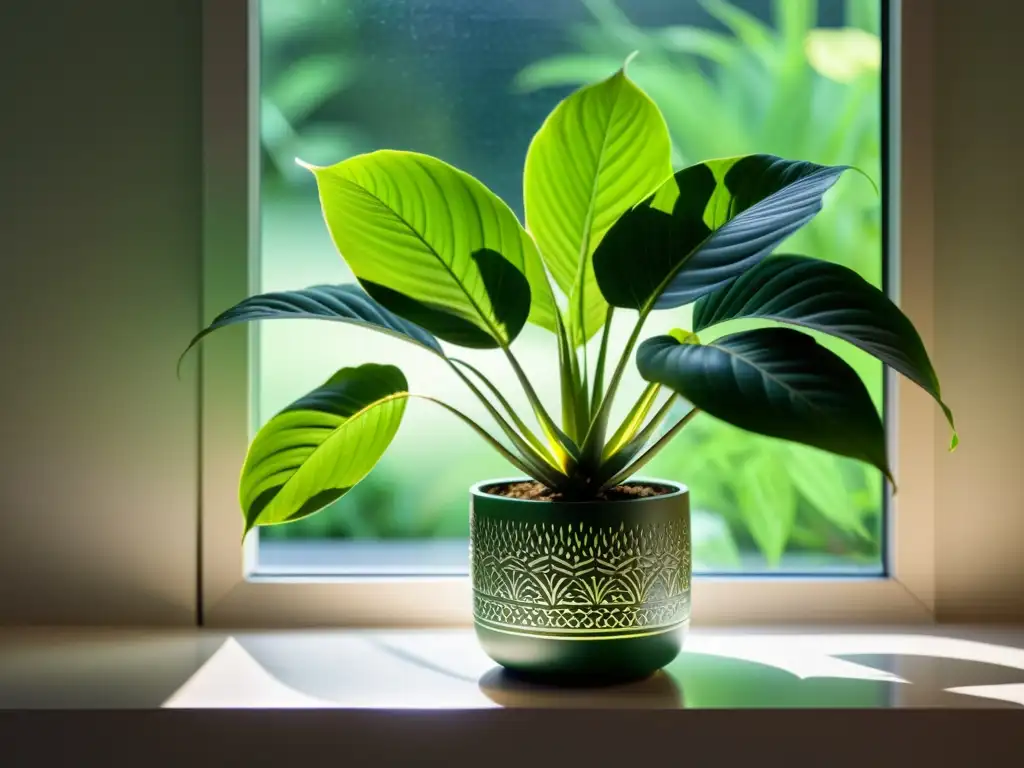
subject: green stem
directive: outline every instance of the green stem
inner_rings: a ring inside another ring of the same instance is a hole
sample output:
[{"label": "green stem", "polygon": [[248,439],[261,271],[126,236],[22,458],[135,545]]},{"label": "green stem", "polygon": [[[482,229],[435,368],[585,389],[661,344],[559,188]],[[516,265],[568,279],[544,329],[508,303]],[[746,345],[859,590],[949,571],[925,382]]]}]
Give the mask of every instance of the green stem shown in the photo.
[{"label": "green stem", "polygon": [[[475,374],[497,400],[514,424],[519,433],[546,462],[553,468],[557,470],[558,466],[557,462],[543,442],[534,434],[522,420],[494,384],[480,371],[470,364],[462,360],[454,358],[448,358],[450,363],[462,366]],[[491,404],[475,386],[456,366],[452,365],[453,369],[457,374],[477,396],[510,438],[514,439],[515,432],[507,423],[502,425],[500,416]]]},{"label": "green stem", "polygon": [[544,473],[536,472],[529,467],[475,421],[448,404],[438,399],[428,395],[409,393],[409,397],[413,397],[435,403],[456,416],[469,426],[505,459],[526,475],[539,480],[549,487],[554,488],[560,485],[555,477]]},{"label": "green stem", "polygon": [[552,449],[559,450],[564,454],[557,457],[565,469],[573,461],[570,453],[564,444],[561,435],[561,431],[551,418],[515,356],[507,346],[503,346],[502,348],[528,399],[540,424],[542,430],[547,438]]},{"label": "green stem", "polygon": [[600,490],[604,490],[614,487],[637,472],[656,455],[663,448],[699,413],[699,409],[693,408],[672,427],[635,461],[602,485]]},{"label": "green stem", "polygon": [[604,396],[604,383],[606,359],[614,307],[609,306],[607,311],[600,344],[598,357],[595,370],[591,403],[591,411],[588,417],[593,418],[593,411],[598,409]]},{"label": "green stem", "polygon": [[582,450],[583,462],[594,471],[599,464],[604,447],[607,424],[615,394],[623,374],[627,362],[638,339],[647,315],[641,313],[616,366],[596,416],[591,420]]},{"label": "green stem", "polygon": [[560,388],[562,417],[562,428],[574,442],[579,440],[580,423],[577,418],[576,399],[576,366],[577,362],[575,353],[570,344],[560,312],[557,312],[556,320],[558,344]]},{"label": "green stem", "polygon": [[617,452],[635,437],[654,404],[661,389],[661,384],[650,383],[616,430],[604,446],[603,457],[607,458]]},{"label": "green stem", "polygon": [[611,477],[615,475],[626,466],[640,453],[668,415],[678,395],[673,392],[645,426],[623,445],[613,449],[608,448],[616,443],[614,437],[609,442],[603,455],[602,463],[594,481],[597,486],[601,486]]}]

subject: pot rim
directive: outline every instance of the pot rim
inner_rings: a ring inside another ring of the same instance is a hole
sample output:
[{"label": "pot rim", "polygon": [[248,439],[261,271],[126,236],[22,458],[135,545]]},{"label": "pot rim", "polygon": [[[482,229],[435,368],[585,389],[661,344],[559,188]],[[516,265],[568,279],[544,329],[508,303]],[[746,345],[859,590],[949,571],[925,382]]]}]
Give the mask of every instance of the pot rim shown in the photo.
[{"label": "pot rim", "polygon": [[668,493],[651,496],[625,499],[577,501],[565,500],[549,500],[512,498],[486,492],[485,489],[497,485],[521,482],[536,482],[532,478],[522,476],[509,478],[498,478],[481,481],[470,486],[471,497],[503,500],[510,503],[549,505],[591,505],[624,504],[633,505],[665,500],[688,495],[689,491],[688,486],[678,482],[659,478],[633,477],[620,484],[639,484],[658,485],[674,489]]}]

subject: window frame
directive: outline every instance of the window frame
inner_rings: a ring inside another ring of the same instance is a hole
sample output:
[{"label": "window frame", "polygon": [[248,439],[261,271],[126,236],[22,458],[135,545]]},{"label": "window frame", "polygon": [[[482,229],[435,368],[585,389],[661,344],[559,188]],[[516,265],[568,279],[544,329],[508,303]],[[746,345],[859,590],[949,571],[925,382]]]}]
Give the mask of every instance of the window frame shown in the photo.
[{"label": "window frame", "polygon": [[[200,394],[199,597],[201,623],[212,626],[324,625],[393,627],[464,626],[472,622],[468,577],[386,577],[264,578],[246,575],[247,564],[255,561],[256,536],[239,546],[243,523],[237,509],[236,480],[249,441],[252,328],[211,335],[199,349]],[[939,439],[932,400],[901,376],[886,375],[886,410],[890,447],[901,490],[886,503],[885,577],[708,576],[695,578],[693,622],[700,625],[806,623],[918,623],[935,621],[935,444]],[[204,323],[256,289],[248,255],[258,243],[258,143],[250,133],[258,103],[258,0],[227,0],[204,4],[203,49],[203,238],[202,307]],[[912,25],[900,23],[910,15],[901,0],[889,0],[886,11],[891,41],[886,87],[889,95],[887,279],[890,292],[915,323],[930,350],[934,339],[934,202],[932,143],[932,12],[929,4],[914,5]]]}]

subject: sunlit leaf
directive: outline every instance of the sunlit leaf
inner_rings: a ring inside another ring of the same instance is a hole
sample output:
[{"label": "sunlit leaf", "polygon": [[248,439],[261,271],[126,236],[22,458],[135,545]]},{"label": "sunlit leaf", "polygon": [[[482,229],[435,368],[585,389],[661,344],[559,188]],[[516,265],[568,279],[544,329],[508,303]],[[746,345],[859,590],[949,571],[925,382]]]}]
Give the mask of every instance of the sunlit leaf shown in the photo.
[{"label": "sunlit leaf", "polygon": [[610,227],[625,211],[657,187],[671,172],[669,135],[662,116],[652,101],[627,77],[624,68],[611,77],[573,93],[554,109],[532,141],[527,156],[524,177],[526,222],[556,282],[569,298],[569,329],[576,343],[586,342],[604,324],[608,306],[598,288],[593,271],[592,254]]},{"label": "sunlit leaf", "polygon": [[858,28],[845,28],[841,29],[813,29],[806,35],[805,49],[808,60],[814,69],[824,76],[840,83],[850,83],[865,75],[875,75],[881,70],[881,39],[877,36]]},{"label": "sunlit leaf", "polygon": [[239,497],[245,520],[245,532],[256,526],[286,523],[311,515],[342,496],[367,475],[389,446],[400,424],[405,407],[408,387],[405,376],[394,366],[366,364],[355,368],[343,368],[322,385],[283,410],[262,427],[251,444],[241,475]]},{"label": "sunlit leaf", "polygon": [[433,157],[410,152],[385,150],[361,155],[329,167],[310,167],[317,179],[324,216],[337,248],[367,292],[388,309],[419,324],[446,341],[465,346],[483,348],[506,346],[517,336],[527,318],[551,331],[555,329],[555,301],[535,246],[508,206],[476,179]]}]

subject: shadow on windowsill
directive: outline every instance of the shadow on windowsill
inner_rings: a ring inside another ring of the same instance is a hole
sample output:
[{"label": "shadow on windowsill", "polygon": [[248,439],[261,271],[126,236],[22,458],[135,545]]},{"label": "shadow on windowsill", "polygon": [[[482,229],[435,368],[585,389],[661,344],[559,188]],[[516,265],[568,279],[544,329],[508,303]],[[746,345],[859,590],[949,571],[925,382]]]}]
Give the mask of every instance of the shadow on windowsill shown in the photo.
[{"label": "shadow on windowsill", "polygon": [[640,681],[615,685],[584,687],[567,687],[543,684],[522,679],[499,667],[495,667],[480,677],[479,686],[482,693],[499,706],[513,708],[607,708],[630,709],[679,709],[685,706],[683,691],[677,682],[662,670]]}]

